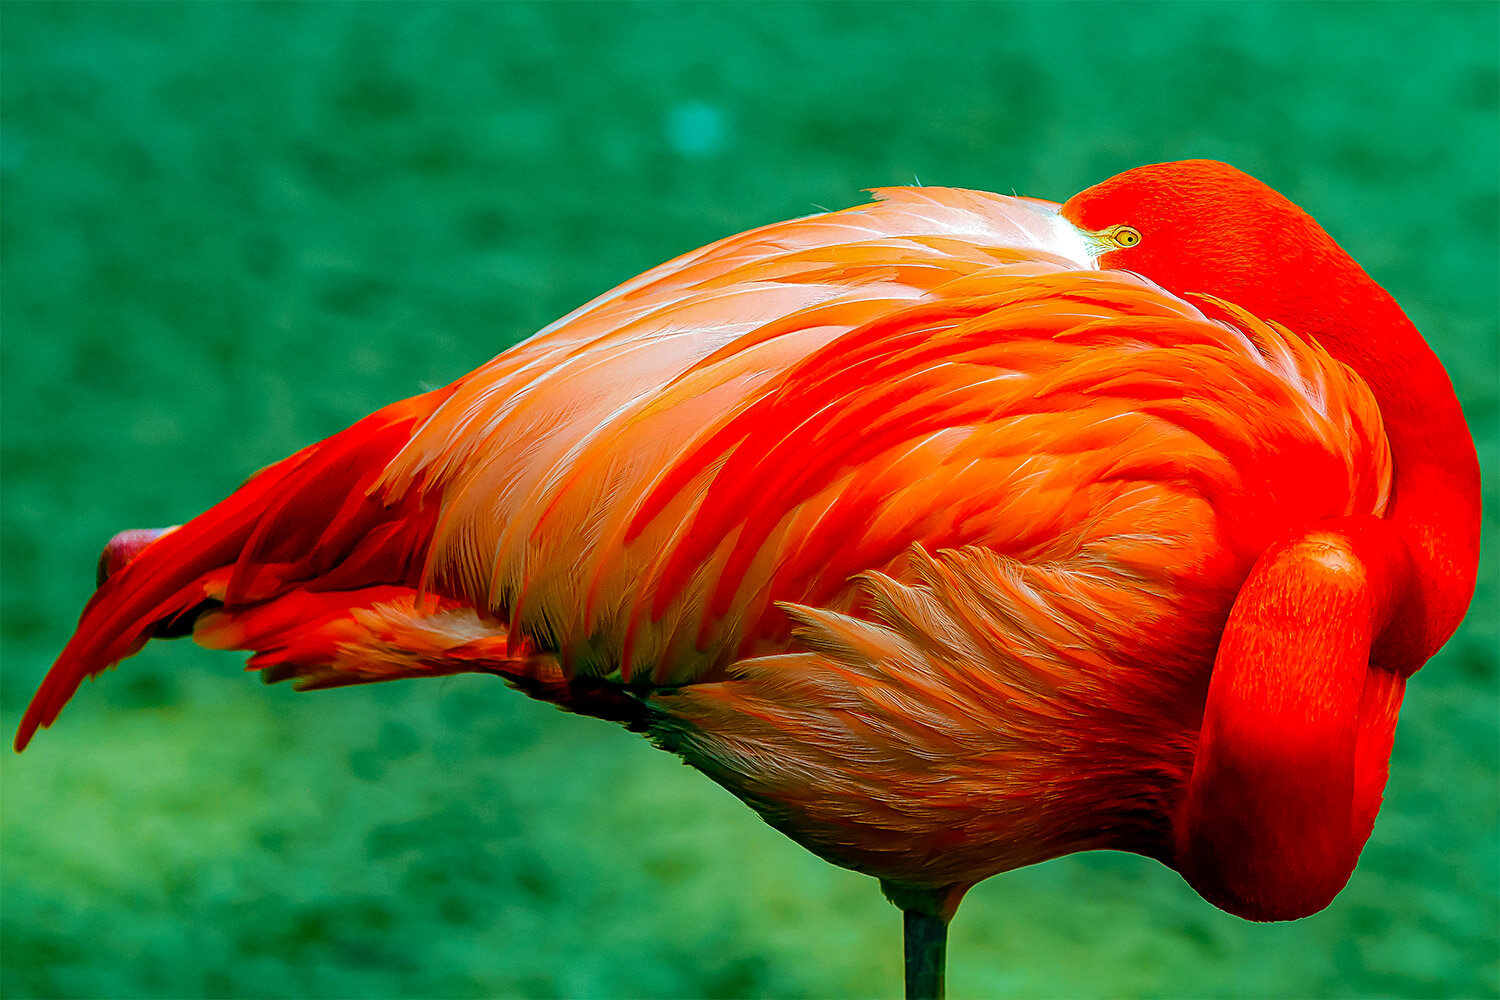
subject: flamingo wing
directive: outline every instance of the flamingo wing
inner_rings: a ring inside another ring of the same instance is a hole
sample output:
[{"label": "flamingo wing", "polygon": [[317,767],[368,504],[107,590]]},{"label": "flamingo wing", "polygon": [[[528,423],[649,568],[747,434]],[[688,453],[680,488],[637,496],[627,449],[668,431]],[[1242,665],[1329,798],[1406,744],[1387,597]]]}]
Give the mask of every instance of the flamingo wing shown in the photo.
[{"label": "flamingo wing", "polygon": [[[17,745],[53,720],[80,683],[189,619],[204,645],[255,650],[250,666],[312,686],[487,669],[566,705],[587,678],[592,692],[750,677],[750,660],[795,653],[797,643],[843,648],[868,626],[901,629],[875,578],[927,590],[912,574],[911,546],[942,554],[971,548],[1059,575],[1056,590],[1026,589],[1036,621],[1065,616],[1067,602],[1109,600],[1094,581],[1146,580],[1224,611],[1255,555],[1288,523],[1384,510],[1391,467],[1379,415],[1362,384],[1327,354],[1222,302],[1186,302],[1131,274],[1097,271],[1045,202],[933,188],[885,190],[873,205],[757,229],[664,264],[594,301],[452,385],[396,404],[260,473],[220,505],[146,546],[103,583],[23,721]],[[607,693],[571,705],[609,716]],[[949,613],[973,624],[973,607]]]}]

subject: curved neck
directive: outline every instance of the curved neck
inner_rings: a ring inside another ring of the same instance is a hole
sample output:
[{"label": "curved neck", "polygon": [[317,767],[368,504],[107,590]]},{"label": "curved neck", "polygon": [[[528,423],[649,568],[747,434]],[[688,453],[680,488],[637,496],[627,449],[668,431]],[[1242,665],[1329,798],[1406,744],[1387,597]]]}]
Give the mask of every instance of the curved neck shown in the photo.
[{"label": "curved neck", "polygon": [[1352,871],[1378,812],[1404,681],[1452,635],[1468,606],[1477,576],[1480,517],[1479,469],[1473,441],[1449,379],[1438,359],[1393,299],[1342,253],[1331,254],[1315,280],[1292,287],[1318,295],[1264,303],[1260,313],[1319,343],[1364,380],[1379,407],[1393,462],[1392,498],[1383,519],[1355,515],[1323,522],[1263,552],[1238,594],[1222,635],[1209,685],[1194,766],[1175,824],[1175,865],[1201,894],[1224,909],[1254,919],[1285,919],[1315,912],[1337,895]]}]

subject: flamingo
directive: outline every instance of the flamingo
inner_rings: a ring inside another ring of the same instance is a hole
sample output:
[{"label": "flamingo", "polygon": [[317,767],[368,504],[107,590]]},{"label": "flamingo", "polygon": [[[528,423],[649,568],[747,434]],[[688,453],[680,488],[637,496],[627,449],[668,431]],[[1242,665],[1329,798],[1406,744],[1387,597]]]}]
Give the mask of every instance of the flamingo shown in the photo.
[{"label": "flamingo", "polygon": [[727,788],[777,829],[828,861],[873,876],[904,914],[908,996],[941,996],[947,924],[967,889],[994,874],[1085,849],[1131,850],[1171,866],[1211,904],[1251,920],[1297,919],[1325,907],[1347,882],[1378,813],[1404,683],[1458,627],[1476,583],[1480,504],[1476,450],[1445,369],[1397,304],[1302,210],[1266,185],[1223,163],[1190,161],[1136,167],[1058,204],[946,187],[882,188],[871,204],[754,229],[672,260],[606,293],[448,386],[395,403],[257,473],[226,499],[178,527],[118,534],[101,556],[98,589],[20,722],[16,750],[54,720],[81,683],[161,637],[190,634],[204,647],[250,651],[249,668],[304,689],[470,672],[492,673],[533,698],[632,727]]}]

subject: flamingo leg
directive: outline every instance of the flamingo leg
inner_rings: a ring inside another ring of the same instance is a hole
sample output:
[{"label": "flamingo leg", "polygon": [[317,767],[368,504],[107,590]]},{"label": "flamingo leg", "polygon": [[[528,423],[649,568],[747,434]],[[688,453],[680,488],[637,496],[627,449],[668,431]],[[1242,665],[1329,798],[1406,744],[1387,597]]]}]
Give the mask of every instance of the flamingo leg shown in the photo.
[{"label": "flamingo leg", "polygon": [[941,1000],[945,991],[945,968],[948,921],[943,916],[908,908],[904,913],[905,992],[906,1000]]},{"label": "flamingo leg", "polygon": [[881,888],[888,899],[904,913],[905,996],[909,1000],[941,1000],[945,992],[945,969],[948,926],[960,901],[970,885],[954,885],[941,888],[919,887],[881,880]]}]

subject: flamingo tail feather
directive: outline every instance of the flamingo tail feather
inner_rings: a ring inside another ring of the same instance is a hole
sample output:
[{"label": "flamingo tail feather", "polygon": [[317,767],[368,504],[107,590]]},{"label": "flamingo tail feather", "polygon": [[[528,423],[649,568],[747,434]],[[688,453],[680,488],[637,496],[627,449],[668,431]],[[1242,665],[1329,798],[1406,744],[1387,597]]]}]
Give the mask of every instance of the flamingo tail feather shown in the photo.
[{"label": "flamingo tail feather", "polygon": [[[406,615],[406,634],[424,634],[429,645],[440,640],[432,629],[416,623],[417,590],[437,504],[420,489],[408,489],[390,504],[374,489],[377,479],[448,392],[442,390],[396,403],[256,474],[228,498],[178,528],[121,533],[100,558],[100,585],[82,612],[76,632],[60,654],[24,714],[14,744],[23,750],[38,728],[50,726],[85,678],[93,677],[140,650],[151,637],[181,635],[204,625],[204,645],[252,649],[246,642],[268,643],[274,622],[293,630],[311,623],[323,625],[296,650],[279,649],[254,666],[280,666],[268,679],[291,675],[297,654],[312,656],[315,642],[334,643],[330,628],[336,618],[353,619],[369,646],[378,638],[399,642],[400,628],[375,619]],[[327,686],[336,678],[325,670],[304,686]],[[454,622],[465,643],[479,638],[468,624]],[[374,614],[381,602],[394,602],[394,615]],[[360,641],[346,626],[340,639]],[[424,610],[447,611],[440,603],[424,606]]]}]

